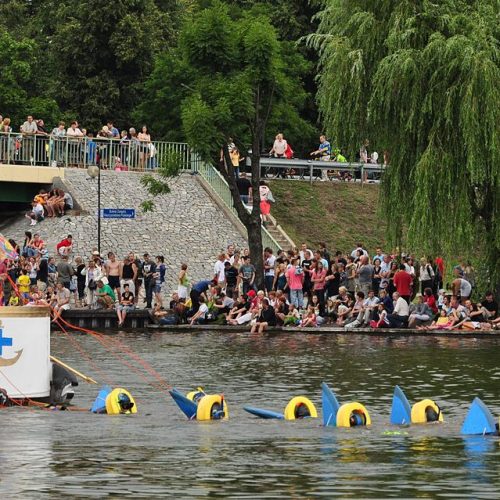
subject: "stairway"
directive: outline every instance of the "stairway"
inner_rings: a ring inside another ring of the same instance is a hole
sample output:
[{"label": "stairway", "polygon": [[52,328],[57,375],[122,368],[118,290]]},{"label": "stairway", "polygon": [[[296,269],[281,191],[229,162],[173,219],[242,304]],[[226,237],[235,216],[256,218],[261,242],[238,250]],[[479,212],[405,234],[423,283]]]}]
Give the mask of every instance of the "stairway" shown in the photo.
[{"label": "stairway", "polygon": [[276,221],[273,217],[271,221],[267,226],[266,224],[266,228],[269,233],[284,251],[290,250],[294,245],[293,241],[289,237],[287,238],[285,233],[281,226],[277,225]]}]

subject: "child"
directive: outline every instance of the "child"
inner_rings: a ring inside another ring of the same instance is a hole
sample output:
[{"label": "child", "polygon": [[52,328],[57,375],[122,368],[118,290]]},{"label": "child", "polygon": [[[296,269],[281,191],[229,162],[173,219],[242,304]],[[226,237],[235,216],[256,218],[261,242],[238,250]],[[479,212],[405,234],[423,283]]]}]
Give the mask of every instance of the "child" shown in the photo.
[{"label": "child", "polygon": [[379,303],[377,307],[379,320],[371,320],[370,323],[370,327],[373,328],[380,328],[389,327],[389,322],[387,318],[387,311],[385,310],[385,306],[383,303]]},{"label": "child", "polygon": [[300,324],[301,327],[315,327],[317,326],[315,310],[314,306],[310,305],[307,309]]},{"label": "child", "polygon": [[284,321],[284,326],[295,326],[299,324],[300,322],[300,315],[299,311],[296,307],[295,305],[291,304],[289,306],[288,314],[285,316]]},{"label": "child", "polygon": [[30,283],[31,285],[30,279],[28,275],[28,273],[26,269],[22,269],[21,271],[21,275],[17,278],[16,283],[18,287],[19,293],[20,293],[23,300],[24,301],[28,301],[29,299]]},{"label": "child", "polygon": [[423,326],[417,327],[417,330],[430,330],[451,329],[456,321],[452,316],[448,317],[446,309],[442,308],[440,311],[439,316],[430,326]]}]

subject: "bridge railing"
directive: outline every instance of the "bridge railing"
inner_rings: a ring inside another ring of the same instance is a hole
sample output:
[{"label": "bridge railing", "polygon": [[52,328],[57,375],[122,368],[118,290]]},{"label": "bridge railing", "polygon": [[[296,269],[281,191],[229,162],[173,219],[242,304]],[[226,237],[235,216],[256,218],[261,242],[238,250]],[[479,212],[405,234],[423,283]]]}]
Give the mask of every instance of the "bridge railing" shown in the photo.
[{"label": "bridge railing", "polygon": [[136,139],[126,140],[107,138],[74,137],[68,136],[59,137],[47,135],[14,133],[0,133],[0,163],[43,166],[86,168],[91,165],[98,165],[104,169],[111,169],[140,171],[155,170],[162,161],[168,156],[174,154],[181,162],[182,169],[192,169],[191,163],[192,157],[190,147],[185,143],[181,143],[161,141],[152,141],[142,142]]},{"label": "bridge railing", "polygon": [[379,180],[386,167],[380,164],[376,164],[353,162],[342,162],[299,159],[290,159],[261,157],[260,161],[262,177],[309,180],[311,183],[315,180],[330,180],[351,178],[352,179],[359,179],[362,183],[368,180]]}]

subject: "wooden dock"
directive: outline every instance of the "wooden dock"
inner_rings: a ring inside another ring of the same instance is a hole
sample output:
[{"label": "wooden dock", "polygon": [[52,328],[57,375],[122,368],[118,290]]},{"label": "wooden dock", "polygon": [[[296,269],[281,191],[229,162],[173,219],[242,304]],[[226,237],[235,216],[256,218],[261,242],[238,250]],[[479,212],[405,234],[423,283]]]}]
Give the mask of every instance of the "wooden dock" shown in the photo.
[{"label": "wooden dock", "polygon": [[[205,325],[158,325],[151,319],[149,311],[144,309],[137,309],[127,315],[125,325],[118,329],[118,319],[115,311],[101,310],[74,309],[63,312],[63,319],[76,326],[103,332],[110,330],[121,331],[144,330],[178,334],[183,333],[211,331],[228,332],[249,332],[250,328],[248,325],[238,326],[209,324]],[[265,331],[271,333],[282,333],[291,334],[295,333],[310,334],[343,334],[347,335],[358,334],[377,336],[424,336],[484,338],[489,337],[500,337],[500,330],[486,331],[476,330],[472,331],[466,330],[436,330],[430,331],[411,329],[398,329],[384,328],[380,329],[364,328],[351,329],[347,331],[340,327],[328,325],[314,328],[288,327],[275,327]],[[53,325],[54,329],[58,329],[57,325]]]}]

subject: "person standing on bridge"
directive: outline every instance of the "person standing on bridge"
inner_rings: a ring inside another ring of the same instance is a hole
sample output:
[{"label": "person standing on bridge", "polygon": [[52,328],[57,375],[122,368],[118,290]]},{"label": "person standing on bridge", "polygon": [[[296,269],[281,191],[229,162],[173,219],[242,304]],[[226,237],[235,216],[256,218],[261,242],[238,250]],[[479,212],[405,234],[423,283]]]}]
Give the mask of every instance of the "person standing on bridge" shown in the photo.
[{"label": "person standing on bridge", "polygon": [[[310,153],[310,155],[322,161],[330,161],[331,157],[331,145],[324,134],[319,137],[320,143],[317,150]],[[321,175],[321,179],[326,181],[327,177],[327,170],[322,168]]]},{"label": "person standing on bridge", "polygon": [[287,142],[284,138],[283,134],[282,133],[278,133],[275,138],[275,140],[271,149],[269,152],[269,156],[273,156],[276,158],[284,158],[287,147]]}]

